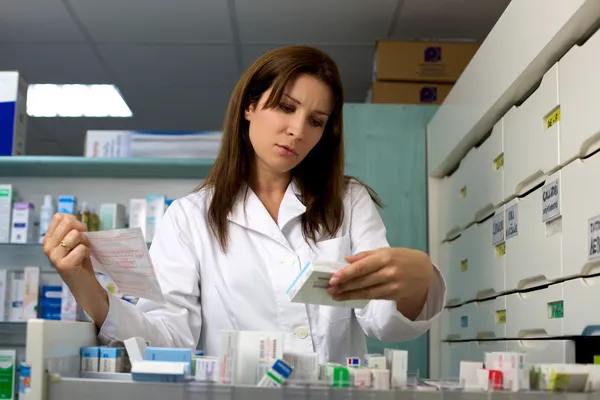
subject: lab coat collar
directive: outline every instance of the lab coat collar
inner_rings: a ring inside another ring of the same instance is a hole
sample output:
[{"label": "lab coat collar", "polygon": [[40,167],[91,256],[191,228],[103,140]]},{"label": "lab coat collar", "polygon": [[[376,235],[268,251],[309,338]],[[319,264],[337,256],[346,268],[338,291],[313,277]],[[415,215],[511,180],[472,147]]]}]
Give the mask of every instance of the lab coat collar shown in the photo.
[{"label": "lab coat collar", "polygon": [[291,247],[282,232],[285,226],[291,221],[301,215],[307,210],[301,199],[300,190],[292,179],[285,193],[281,204],[278,216],[278,223],[274,221],[260,200],[250,187],[243,187],[241,194],[235,203],[229,215],[228,219],[232,222],[270,237],[287,247]]}]

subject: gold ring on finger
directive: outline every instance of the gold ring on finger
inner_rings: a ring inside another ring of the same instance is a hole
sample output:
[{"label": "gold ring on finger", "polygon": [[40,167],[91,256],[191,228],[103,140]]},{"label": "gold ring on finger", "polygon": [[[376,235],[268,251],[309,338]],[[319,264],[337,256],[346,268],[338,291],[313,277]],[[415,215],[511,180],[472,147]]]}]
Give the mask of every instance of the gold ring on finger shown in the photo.
[{"label": "gold ring on finger", "polygon": [[72,250],[71,247],[70,247],[63,241],[61,241],[60,244],[66,251],[68,253]]}]

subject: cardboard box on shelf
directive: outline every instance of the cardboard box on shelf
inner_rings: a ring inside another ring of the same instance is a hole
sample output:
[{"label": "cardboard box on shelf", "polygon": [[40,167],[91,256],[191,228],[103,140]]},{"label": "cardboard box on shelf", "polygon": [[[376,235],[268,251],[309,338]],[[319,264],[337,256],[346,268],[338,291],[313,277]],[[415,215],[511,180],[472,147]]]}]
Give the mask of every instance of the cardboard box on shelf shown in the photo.
[{"label": "cardboard box on shelf", "polygon": [[422,82],[455,83],[480,46],[476,43],[466,42],[384,41],[378,41],[377,46],[373,81],[401,81]]},{"label": "cardboard box on shelf", "polygon": [[453,86],[452,84],[420,83],[406,82],[374,82],[371,88],[370,102],[376,104],[441,104],[449,93]]}]

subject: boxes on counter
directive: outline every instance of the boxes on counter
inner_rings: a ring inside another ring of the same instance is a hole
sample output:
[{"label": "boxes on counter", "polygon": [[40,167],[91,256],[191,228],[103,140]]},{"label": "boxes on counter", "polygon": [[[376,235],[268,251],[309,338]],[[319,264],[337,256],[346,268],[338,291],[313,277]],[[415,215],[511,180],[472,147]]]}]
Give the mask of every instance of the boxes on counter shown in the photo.
[{"label": "boxes on counter", "polygon": [[397,82],[377,81],[372,84],[370,102],[376,104],[442,104],[448,94],[454,85],[450,84],[428,83],[402,82]]},{"label": "boxes on counter", "polygon": [[436,42],[414,41],[378,41],[377,46],[374,76],[374,80],[385,81],[401,81],[424,82],[452,83],[456,82],[480,46],[476,43],[460,42]]}]

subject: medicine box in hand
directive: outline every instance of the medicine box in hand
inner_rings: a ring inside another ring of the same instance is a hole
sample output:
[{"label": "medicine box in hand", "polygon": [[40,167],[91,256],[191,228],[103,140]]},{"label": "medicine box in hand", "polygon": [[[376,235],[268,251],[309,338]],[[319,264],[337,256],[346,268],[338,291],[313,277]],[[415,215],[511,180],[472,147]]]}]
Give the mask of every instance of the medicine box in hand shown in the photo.
[{"label": "medicine box in hand", "polygon": [[327,293],[327,289],[330,279],[336,271],[349,265],[347,264],[336,263],[317,261],[310,261],[302,270],[287,290],[286,293],[291,302],[298,303],[322,305],[353,308],[364,308],[368,304],[368,300],[356,300],[336,301]]}]

